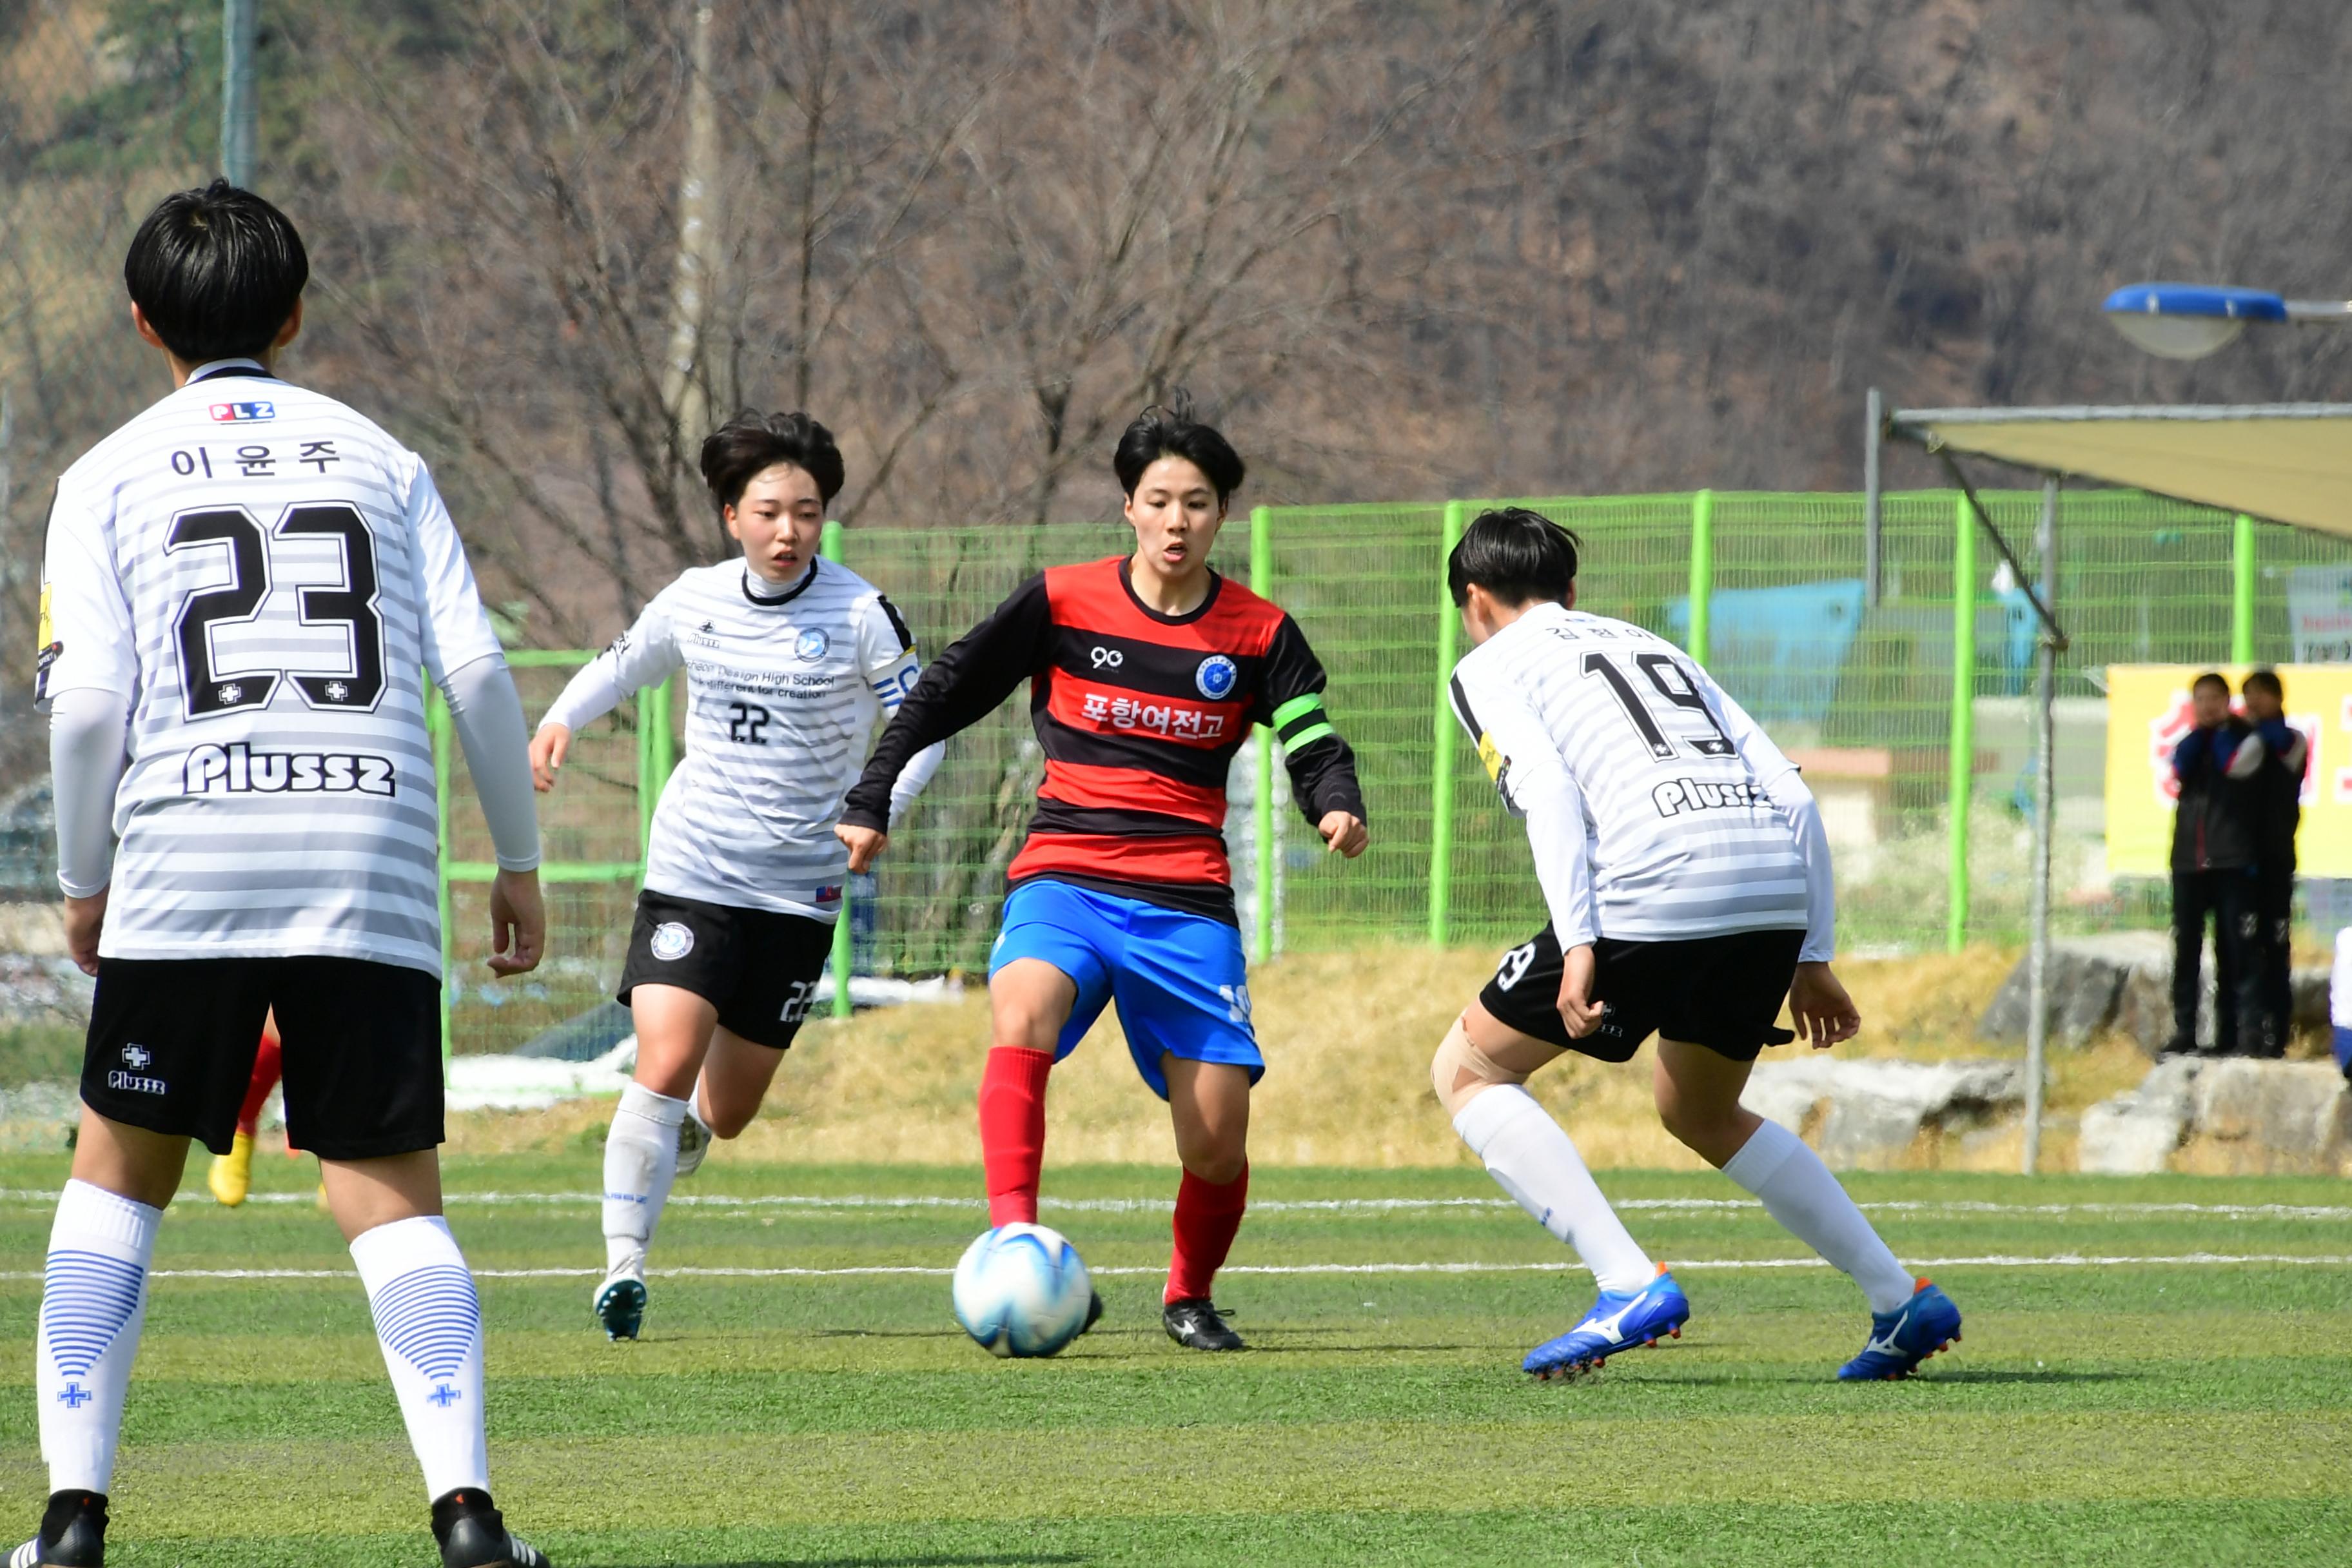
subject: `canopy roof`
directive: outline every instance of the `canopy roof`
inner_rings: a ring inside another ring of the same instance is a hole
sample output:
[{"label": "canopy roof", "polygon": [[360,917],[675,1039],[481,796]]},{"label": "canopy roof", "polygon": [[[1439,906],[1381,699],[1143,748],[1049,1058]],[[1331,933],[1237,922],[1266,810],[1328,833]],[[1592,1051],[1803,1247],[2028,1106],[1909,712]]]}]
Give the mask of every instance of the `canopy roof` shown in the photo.
[{"label": "canopy roof", "polygon": [[2045,472],[2084,477],[2352,538],[2352,405],[2299,404],[2253,405],[2091,406],[2032,409],[1969,408],[1897,411],[1888,420],[1893,433],[1910,439]]}]

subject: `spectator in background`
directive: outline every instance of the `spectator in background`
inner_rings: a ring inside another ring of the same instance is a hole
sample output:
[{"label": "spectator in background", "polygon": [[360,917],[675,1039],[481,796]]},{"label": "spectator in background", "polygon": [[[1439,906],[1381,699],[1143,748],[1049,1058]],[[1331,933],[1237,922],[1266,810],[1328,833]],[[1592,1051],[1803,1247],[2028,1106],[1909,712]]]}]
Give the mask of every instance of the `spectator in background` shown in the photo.
[{"label": "spectator in background", "polygon": [[2301,790],[2308,760],[2308,738],[2285,722],[2283,685],[2275,672],[2263,668],[2247,675],[2242,686],[2244,716],[2253,731],[2249,742],[2263,748],[2252,779],[2255,800],[2255,895],[2265,1032],[2259,1036],[2242,1034],[2252,1055],[2283,1056],[2292,1029],[2291,934]]},{"label": "spectator in background", "polygon": [[2242,1050],[2242,1025],[2262,1038],[2263,1008],[2255,888],[2257,808],[2252,777],[2263,754],[2251,724],[2231,711],[2231,689],[2219,672],[2199,675],[2191,689],[2193,729],[2177,744],[2172,763],[2179,788],[2173,842],[2174,1030],[2167,1053],[2195,1051],[2205,924],[2210,914],[2214,922],[2217,984],[2213,1054],[2236,1055]]}]

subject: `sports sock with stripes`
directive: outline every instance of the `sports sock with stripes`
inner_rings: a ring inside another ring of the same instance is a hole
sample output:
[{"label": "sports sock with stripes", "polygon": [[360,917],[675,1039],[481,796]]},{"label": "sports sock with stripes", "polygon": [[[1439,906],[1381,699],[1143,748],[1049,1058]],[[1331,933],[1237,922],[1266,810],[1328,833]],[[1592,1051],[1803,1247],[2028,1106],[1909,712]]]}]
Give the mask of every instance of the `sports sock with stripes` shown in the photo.
[{"label": "sports sock with stripes", "polygon": [[352,1241],[350,1248],[371,1303],[377,1335],[430,1500],[459,1488],[488,1489],[481,1314],[475,1282],[444,1218],[426,1215],[373,1227]]},{"label": "sports sock with stripes", "polygon": [[603,1226],[607,1247],[607,1272],[642,1271],[650,1243],[677,1175],[678,1129],[688,1108],[685,1100],[664,1096],[633,1081],[623,1092],[613,1119],[604,1151]]},{"label": "sports sock with stripes", "polygon": [[50,1491],[109,1492],[129,1377],[142,1332],[150,1268],[161,1211],[80,1180],[68,1180],[59,1198],[47,1256],[37,1331],[37,1378],[40,1445],[50,1476]]},{"label": "sports sock with stripes", "polygon": [[1234,1181],[1221,1184],[1209,1183],[1186,1170],[1181,1178],[1172,1222],[1173,1250],[1162,1302],[1209,1298],[1215,1273],[1223,1264],[1239,1228],[1246,1205],[1249,1173],[1246,1163]]},{"label": "sports sock with stripes", "polygon": [[1493,1083],[1468,1100],[1454,1119],[1454,1129],[1506,1193],[1550,1234],[1571,1247],[1594,1274],[1600,1290],[1620,1295],[1641,1291],[1655,1275],[1655,1266],[1605,1199],[1570,1138],[1522,1087]]},{"label": "sports sock with stripes", "polygon": [[1900,1264],[1833,1175],[1812,1151],[1785,1127],[1767,1120],[1722,1168],[1722,1174],[1758,1197],[1774,1219],[1862,1287],[1874,1313],[1895,1310],[1913,1295],[1917,1282]]},{"label": "sports sock with stripes", "polygon": [[1045,1133],[1045,1089],[1054,1060],[1050,1053],[999,1046],[989,1051],[978,1095],[978,1110],[991,1226],[1035,1221]]}]

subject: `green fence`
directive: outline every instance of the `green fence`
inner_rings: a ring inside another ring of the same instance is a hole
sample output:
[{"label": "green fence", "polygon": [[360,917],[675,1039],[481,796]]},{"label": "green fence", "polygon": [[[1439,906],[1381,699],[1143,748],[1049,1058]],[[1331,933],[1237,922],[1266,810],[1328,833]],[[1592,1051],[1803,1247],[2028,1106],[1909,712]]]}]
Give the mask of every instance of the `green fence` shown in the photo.
[{"label": "green fence", "polygon": [[[1848,951],[1916,951],[2022,937],[2030,858],[2032,613],[1977,545],[1957,494],[1938,489],[1884,497],[1878,591],[1864,582],[1864,507],[1860,495],[1713,493],[1528,500],[1582,536],[1580,605],[1648,626],[1687,646],[1806,767],[1827,817],[1839,868],[1841,940]],[[1442,709],[1441,679],[1455,650],[1442,569],[1448,542],[1484,502],[1260,509],[1228,524],[1214,561],[1293,613],[1331,671],[1328,707],[1360,758],[1374,847],[1354,863],[1330,857],[1287,802],[1286,775],[1257,740],[1236,761],[1229,830],[1245,930],[1257,954],[1401,940],[1501,944],[1543,919],[1522,837]],[[2059,611],[2074,641],[2061,663],[2056,875],[2062,930],[2160,924],[2162,890],[2104,875],[2102,669],[2110,663],[2291,658],[2286,584],[2294,567],[2352,565],[2352,545],[2123,490],[2067,493],[2061,510]],[[480,980],[489,854],[457,762],[445,803],[455,1048],[499,1049],[607,995],[621,960],[649,794],[675,754],[676,716],[659,691],[590,728],[546,814],[551,958],[541,973],[515,986]],[[1019,844],[1042,768],[1023,692],[957,741],[874,879],[853,884],[849,936],[857,973],[916,976],[981,970],[993,934],[1004,867]],[[827,549],[887,589],[928,651],[942,647],[1043,565],[1119,553],[1131,536],[1108,525],[831,531]],[[2032,571],[2039,492],[1986,492],[1983,499]],[[535,720],[583,653],[518,655],[526,706]]]}]

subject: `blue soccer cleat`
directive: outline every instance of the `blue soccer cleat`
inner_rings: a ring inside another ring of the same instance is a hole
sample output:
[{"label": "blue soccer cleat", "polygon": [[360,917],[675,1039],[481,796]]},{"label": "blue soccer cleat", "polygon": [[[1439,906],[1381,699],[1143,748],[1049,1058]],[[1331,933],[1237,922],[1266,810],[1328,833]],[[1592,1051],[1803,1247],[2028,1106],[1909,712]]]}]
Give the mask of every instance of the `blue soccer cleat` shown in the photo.
[{"label": "blue soccer cleat", "polygon": [[1610,1355],[1625,1349],[1655,1344],[1660,1338],[1677,1337],[1691,1313],[1687,1299],[1663,1264],[1654,1279],[1640,1291],[1628,1294],[1601,1291],[1583,1319],[1570,1331],[1536,1347],[1523,1361],[1523,1370],[1541,1380],[1568,1377],[1601,1368]]},{"label": "blue soccer cleat", "polygon": [[1961,1315],[1956,1305],[1932,1282],[1921,1279],[1912,1298],[1894,1311],[1874,1314],[1870,1336],[1862,1352],[1837,1371],[1840,1381],[1898,1380],[1911,1376],[1923,1361],[1961,1339]]},{"label": "blue soccer cleat", "polygon": [[638,1339],[648,1296],[642,1279],[627,1275],[617,1275],[608,1278],[594,1298],[593,1311],[611,1342]]}]

